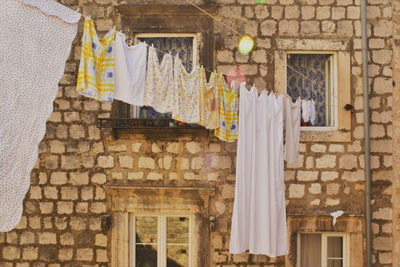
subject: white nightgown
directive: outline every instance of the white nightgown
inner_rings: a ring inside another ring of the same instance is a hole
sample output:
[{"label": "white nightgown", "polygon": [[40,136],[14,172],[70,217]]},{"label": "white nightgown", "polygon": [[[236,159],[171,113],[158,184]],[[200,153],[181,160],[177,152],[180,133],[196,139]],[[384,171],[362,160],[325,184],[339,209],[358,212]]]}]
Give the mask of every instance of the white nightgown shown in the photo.
[{"label": "white nightgown", "polygon": [[236,184],[230,243],[230,253],[241,253],[247,250],[253,254],[263,254],[272,257],[288,254],[284,187],[283,142],[283,128],[282,97],[277,97],[264,91],[258,96],[257,88],[253,87],[248,91],[243,82],[240,87],[239,118],[239,133],[237,155]]}]

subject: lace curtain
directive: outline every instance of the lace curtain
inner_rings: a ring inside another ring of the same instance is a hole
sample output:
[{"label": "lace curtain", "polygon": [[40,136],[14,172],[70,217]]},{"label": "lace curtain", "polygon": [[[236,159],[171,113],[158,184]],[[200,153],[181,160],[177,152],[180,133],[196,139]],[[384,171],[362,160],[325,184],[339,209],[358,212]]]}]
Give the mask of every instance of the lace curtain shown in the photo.
[{"label": "lace curtain", "polygon": [[326,115],[327,107],[326,108],[327,99],[326,84],[327,78],[325,62],[330,55],[322,54],[290,54],[287,59],[287,63],[305,76],[310,79],[305,79],[303,76],[289,68],[287,68],[287,94],[291,96],[294,100],[299,97],[305,100],[309,100],[313,99],[315,101],[316,113],[316,119],[313,126],[327,126],[327,113]]}]

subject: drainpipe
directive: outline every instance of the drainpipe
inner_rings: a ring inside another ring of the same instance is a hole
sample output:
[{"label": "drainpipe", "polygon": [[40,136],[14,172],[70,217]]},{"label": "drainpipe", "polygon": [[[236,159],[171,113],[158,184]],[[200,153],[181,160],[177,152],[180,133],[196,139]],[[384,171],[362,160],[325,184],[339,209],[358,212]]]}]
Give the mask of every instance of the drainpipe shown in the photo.
[{"label": "drainpipe", "polygon": [[362,47],[362,72],[363,76],[364,116],[364,137],[365,171],[365,214],[366,236],[366,255],[365,259],[366,263],[366,267],[372,267],[372,245],[371,222],[371,183],[370,160],[370,122],[369,99],[369,88],[368,65],[368,47],[367,24],[367,0],[361,0],[361,5]]}]

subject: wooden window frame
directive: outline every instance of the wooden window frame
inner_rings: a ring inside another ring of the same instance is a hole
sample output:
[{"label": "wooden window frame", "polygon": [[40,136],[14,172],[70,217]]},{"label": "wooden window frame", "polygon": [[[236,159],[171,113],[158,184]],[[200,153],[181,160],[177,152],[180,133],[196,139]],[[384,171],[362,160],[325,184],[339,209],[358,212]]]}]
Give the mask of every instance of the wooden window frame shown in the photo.
[{"label": "wooden window frame", "polygon": [[184,215],[182,214],[163,214],[165,215],[147,213],[139,214],[129,213],[129,228],[130,232],[129,236],[129,267],[141,267],[135,265],[136,255],[135,256],[136,248],[136,217],[157,217],[158,224],[157,235],[158,239],[157,248],[157,267],[162,267],[166,266],[167,254],[167,242],[166,238],[167,232],[167,218],[172,217],[185,217],[189,219],[189,238],[188,242],[189,256],[189,263],[188,267],[192,267],[192,263],[195,259],[192,259],[192,247],[191,243],[193,239],[193,216],[189,214]]},{"label": "wooden window frame", "polygon": [[298,232],[297,237],[297,262],[296,267],[300,267],[301,259],[301,235],[304,234],[320,234],[321,236],[321,267],[327,267],[327,259],[328,261],[327,252],[327,241],[328,237],[342,237],[343,239],[343,267],[350,267],[350,241],[349,236],[347,233],[339,232]]}]

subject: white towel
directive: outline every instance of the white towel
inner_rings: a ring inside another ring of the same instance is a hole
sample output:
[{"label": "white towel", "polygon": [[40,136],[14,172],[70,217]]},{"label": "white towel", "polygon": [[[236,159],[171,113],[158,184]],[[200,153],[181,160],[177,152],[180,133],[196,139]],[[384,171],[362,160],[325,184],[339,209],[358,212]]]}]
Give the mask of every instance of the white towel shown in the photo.
[{"label": "white towel", "polygon": [[126,35],[118,31],[115,38],[115,68],[114,66],[115,82],[114,99],[117,99],[129,104],[139,106],[143,106],[143,102],[146,79],[146,68],[147,46],[143,43],[139,43],[133,46],[128,46],[126,43]]},{"label": "white towel", "polygon": [[66,61],[69,56],[72,42],[77,32],[77,24],[80,14],[52,0],[2,0],[0,11],[0,46],[2,50],[2,63],[0,67],[0,197],[0,232],[10,231],[19,223],[22,213],[22,204],[24,197],[30,186],[30,173],[38,158],[38,145],[46,132],[46,121],[50,116],[53,109],[53,102],[57,94],[59,81],[63,75]]}]

